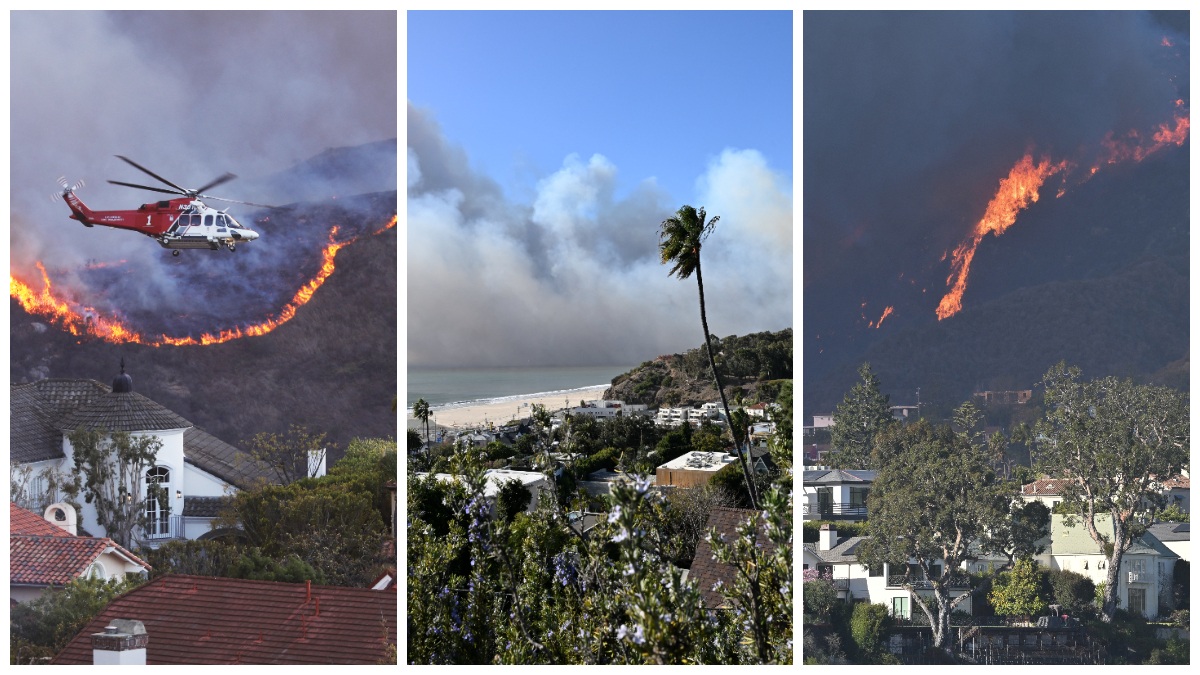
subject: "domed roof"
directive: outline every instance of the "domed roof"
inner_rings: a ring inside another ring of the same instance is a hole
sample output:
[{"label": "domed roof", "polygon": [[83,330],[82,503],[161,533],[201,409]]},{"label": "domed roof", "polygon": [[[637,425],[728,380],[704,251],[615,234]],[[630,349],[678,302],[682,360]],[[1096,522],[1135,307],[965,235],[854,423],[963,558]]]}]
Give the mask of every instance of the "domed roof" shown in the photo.
[{"label": "domed roof", "polygon": [[133,384],[132,377],[125,372],[124,358],[120,362],[121,372],[113,381],[112,389],[113,393],[129,393],[133,391]]}]

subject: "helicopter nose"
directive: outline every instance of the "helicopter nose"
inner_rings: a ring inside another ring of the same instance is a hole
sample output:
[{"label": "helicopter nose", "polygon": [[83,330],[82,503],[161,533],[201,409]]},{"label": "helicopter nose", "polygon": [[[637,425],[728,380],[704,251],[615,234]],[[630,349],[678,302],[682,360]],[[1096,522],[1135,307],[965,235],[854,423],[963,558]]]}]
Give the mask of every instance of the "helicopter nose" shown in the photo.
[{"label": "helicopter nose", "polygon": [[252,241],[258,238],[258,233],[250,230],[241,230],[242,238],[247,241]]}]

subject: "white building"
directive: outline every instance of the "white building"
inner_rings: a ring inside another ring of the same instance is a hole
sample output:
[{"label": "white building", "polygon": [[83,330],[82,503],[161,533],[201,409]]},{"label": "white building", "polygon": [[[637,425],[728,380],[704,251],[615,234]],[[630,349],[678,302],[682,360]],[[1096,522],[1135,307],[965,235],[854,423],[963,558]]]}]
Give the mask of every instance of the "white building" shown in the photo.
[{"label": "white building", "polygon": [[[542,495],[553,488],[541,472],[520,471],[507,469],[490,469],[485,472],[484,498],[489,502],[492,514],[496,515],[497,499],[503,485],[511,480],[518,480],[531,493],[531,500],[525,511],[531,513],[536,509]],[[460,476],[454,474],[439,473],[433,474],[435,479],[444,483],[460,482]],[[424,478],[430,474],[424,473],[416,473],[417,478]]]},{"label": "white building", "polygon": [[657,467],[656,474],[656,482],[657,486],[694,487],[706,484],[715,474],[726,466],[738,460],[736,456],[731,454],[713,452],[691,451]]},{"label": "white building", "polygon": [[[924,597],[932,598],[932,586],[915,564],[898,568],[886,563],[870,569],[858,562],[858,550],[867,537],[850,537],[839,540],[835,526],[823,524],[818,544],[804,543],[803,570],[814,570],[831,577],[841,599],[850,600],[862,600],[876,604],[885,604],[893,616],[911,620],[914,612],[921,614],[920,607],[912,599],[912,592],[903,586],[908,582]],[[952,580],[950,591],[954,597],[969,588],[969,581],[964,573],[960,581]],[[970,596],[957,605],[954,609],[970,612],[972,608]],[[934,576],[941,576],[941,565],[936,565],[933,571]]]},{"label": "white building", "polygon": [[[160,444],[154,463],[141,479],[141,494],[146,494],[147,481],[165,487],[167,504],[148,499],[147,512],[151,526],[135,535],[140,542],[155,546],[171,539],[198,539],[209,533],[222,503],[236,490],[262,480],[274,482],[271,470],[236,448],[216,438],[161,405],[133,391],[132,378],[122,371],[111,388],[91,379],[48,379],[12,386],[10,406],[11,420],[10,461],[17,473],[24,472],[28,479],[19,487],[21,502],[39,507],[63,500],[64,494],[52,488],[50,475],[71,475],[74,471],[74,450],[68,435],[78,429],[128,433],[135,437],[154,437]],[[94,504],[83,503],[78,526],[89,534],[103,536],[107,534],[98,522]]]}]

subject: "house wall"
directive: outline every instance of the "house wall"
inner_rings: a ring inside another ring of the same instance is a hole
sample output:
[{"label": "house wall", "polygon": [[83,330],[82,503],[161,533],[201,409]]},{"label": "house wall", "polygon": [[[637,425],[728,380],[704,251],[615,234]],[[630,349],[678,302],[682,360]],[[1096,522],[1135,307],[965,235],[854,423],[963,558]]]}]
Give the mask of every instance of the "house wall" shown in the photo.
[{"label": "house wall", "polygon": [[[1172,581],[1174,560],[1155,555],[1126,554],[1122,559],[1118,583],[1117,599],[1119,608],[1129,609],[1129,588],[1137,588],[1145,591],[1145,615],[1153,620],[1160,615],[1159,598],[1164,591],[1169,592]],[[1107,581],[1108,560],[1100,554],[1062,554],[1052,555],[1044,554],[1038,557],[1040,563],[1052,569],[1067,570],[1086,576],[1097,586]],[[1139,580],[1131,583],[1129,574],[1140,562],[1144,572],[1138,574]],[[1157,565],[1164,562],[1162,570]]]},{"label": "house wall", "polygon": [[[153,466],[167,468],[170,472],[170,481],[164,485],[174,508],[176,490],[184,489],[185,481],[185,468],[183,458],[183,429],[145,433],[135,433],[134,436],[155,436],[162,442]],[[93,536],[108,536],[104,528],[99,525],[95,506],[81,499],[82,507],[79,519],[80,526]],[[74,448],[64,433],[62,444],[65,457],[61,465],[62,469],[74,468]],[[145,495],[145,477],[142,475],[141,487]]]},{"label": "house wall", "polygon": [[[232,489],[227,483],[191,464],[186,464],[184,470],[183,491],[186,496],[220,497],[229,494]],[[173,504],[173,511],[177,513],[181,512],[181,508],[175,508]]]}]

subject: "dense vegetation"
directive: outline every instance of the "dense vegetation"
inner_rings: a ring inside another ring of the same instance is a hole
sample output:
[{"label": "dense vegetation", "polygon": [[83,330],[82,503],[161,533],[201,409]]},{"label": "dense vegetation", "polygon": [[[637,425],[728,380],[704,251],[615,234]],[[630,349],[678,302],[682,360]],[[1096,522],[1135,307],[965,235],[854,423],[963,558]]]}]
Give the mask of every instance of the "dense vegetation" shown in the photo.
[{"label": "dense vegetation", "polygon": [[[790,328],[776,332],[763,332],[741,336],[731,335],[724,338],[712,337],[713,351],[731,402],[753,403],[774,400],[783,381],[792,379],[793,332]],[[629,403],[642,403],[654,407],[687,405],[691,406],[719,399],[712,378],[706,348],[701,346],[681,354],[665,355],[644,363],[630,371],[615,377],[604,398],[624,400]]]}]

